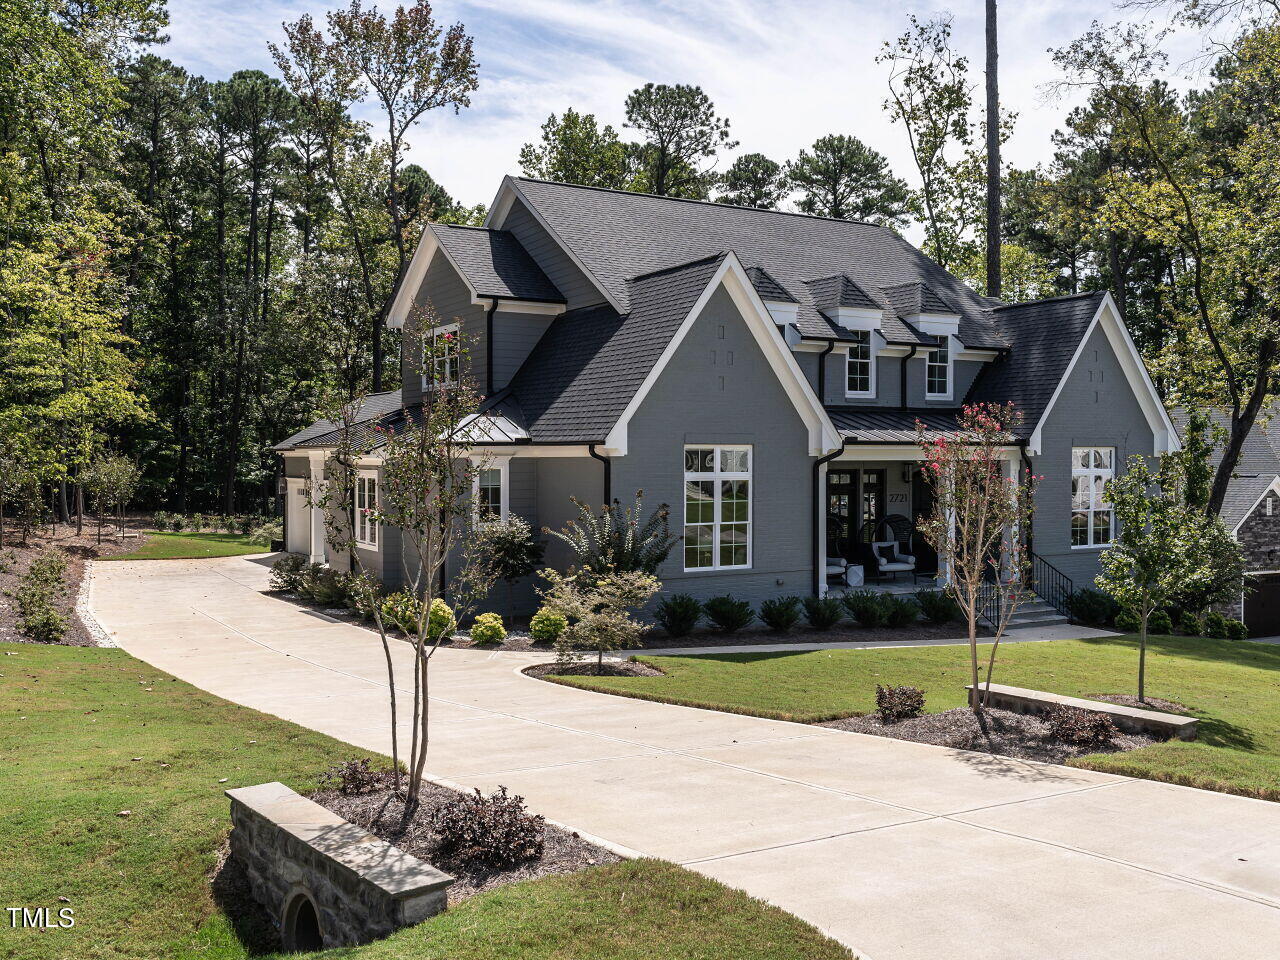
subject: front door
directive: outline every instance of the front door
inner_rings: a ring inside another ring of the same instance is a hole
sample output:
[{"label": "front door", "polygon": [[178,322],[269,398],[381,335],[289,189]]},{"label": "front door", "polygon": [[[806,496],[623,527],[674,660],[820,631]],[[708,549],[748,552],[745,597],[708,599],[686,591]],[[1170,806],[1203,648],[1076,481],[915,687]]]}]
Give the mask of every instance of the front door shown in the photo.
[{"label": "front door", "polygon": [[826,505],[827,513],[827,557],[842,557],[852,563],[866,563],[869,558],[869,545],[875,538],[876,531],[884,517],[886,471],[881,469],[828,468],[827,477]]}]

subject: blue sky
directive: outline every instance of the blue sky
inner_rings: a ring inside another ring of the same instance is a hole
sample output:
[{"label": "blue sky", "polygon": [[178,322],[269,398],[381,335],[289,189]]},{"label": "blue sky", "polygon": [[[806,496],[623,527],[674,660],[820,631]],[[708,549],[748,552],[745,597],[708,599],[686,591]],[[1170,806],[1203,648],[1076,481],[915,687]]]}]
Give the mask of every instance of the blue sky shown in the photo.
[{"label": "blue sky", "polygon": [[[490,202],[503,173],[518,173],[517,152],[549,115],[573,105],[621,128],[625,95],[644,81],[700,84],[731,121],[739,152],[760,151],[781,162],[826,133],[852,133],[888,156],[898,175],[912,179],[906,140],[880,107],[887,91],[885,70],[873,61],[882,41],[903,33],[910,13],[923,17],[951,11],[957,48],[970,56],[974,81],[982,81],[983,0],[964,0],[949,6],[860,0],[683,0],[679,3],[619,0],[439,0],[435,11],[442,22],[463,21],[475,39],[481,84],[470,107],[457,116],[440,110],[413,131],[410,159],[422,164],[459,199],[469,204]],[[1050,159],[1050,137],[1069,105],[1045,100],[1044,85],[1056,77],[1047,50],[1076,38],[1092,20],[1114,21],[1124,14],[1103,0],[1007,0],[1001,6],[1001,99],[1020,116],[1006,155],[1012,163],[1026,167]],[[318,19],[341,0],[170,0],[171,41],[157,52],[212,80],[245,67],[273,71],[266,43],[280,38],[280,23],[309,11]],[[1174,43],[1175,60],[1193,55],[1195,43],[1188,37]]]}]

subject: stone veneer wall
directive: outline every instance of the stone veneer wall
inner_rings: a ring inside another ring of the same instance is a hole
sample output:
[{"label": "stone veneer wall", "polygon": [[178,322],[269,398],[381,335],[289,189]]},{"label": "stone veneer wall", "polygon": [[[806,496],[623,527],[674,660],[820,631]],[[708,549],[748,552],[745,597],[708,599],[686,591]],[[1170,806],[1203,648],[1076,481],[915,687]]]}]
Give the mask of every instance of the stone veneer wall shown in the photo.
[{"label": "stone veneer wall", "polygon": [[252,893],[279,925],[286,950],[298,947],[291,924],[303,899],[309,900],[315,912],[324,948],[361,944],[386,935],[403,926],[419,922],[446,909],[446,891],[454,878],[407,854],[277,782],[225,791],[231,802],[231,853],[245,865]]}]

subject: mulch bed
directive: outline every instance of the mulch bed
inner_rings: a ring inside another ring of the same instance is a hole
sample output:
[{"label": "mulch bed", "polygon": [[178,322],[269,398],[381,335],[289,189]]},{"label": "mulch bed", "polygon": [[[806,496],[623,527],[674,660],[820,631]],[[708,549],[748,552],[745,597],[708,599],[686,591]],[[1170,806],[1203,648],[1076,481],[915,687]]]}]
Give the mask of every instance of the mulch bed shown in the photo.
[{"label": "mulch bed", "polygon": [[1057,763],[1088,754],[1125,752],[1148,746],[1161,741],[1151,736],[1121,732],[1106,745],[1084,747],[1065,743],[1051,738],[1048,723],[1041,718],[993,708],[984,709],[985,730],[969,708],[957,708],[885,725],[876,714],[824,722],[818,725],[853,732],[1037,761]]},{"label": "mulch bed", "polygon": [[1190,713],[1187,707],[1179,703],[1155,697],[1148,697],[1145,702],[1132,695],[1108,695],[1090,696],[1094,699],[1128,707],[1178,714]]},{"label": "mulch bed", "polygon": [[457,880],[448,890],[448,902],[452,906],[477,894],[504,885],[549,875],[574,873],[598,865],[619,862],[622,858],[583,839],[579,834],[548,824],[544,825],[544,850],[540,858],[510,869],[498,869],[474,863],[456,861],[436,854],[438,839],[430,824],[431,815],[441,805],[458,797],[455,791],[429,783],[423,784],[419,808],[407,824],[403,822],[403,803],[394,793],[390,783],[390,776],[386,774],[383,786],[371,792],[348,796],[332,789],[311,794],[311,799],[349,821],[362,827],[382,839],[454,876]]},{"label": "mulch bed", "polygon": [[605,661],[602,665],[594,661],[563,664],[553,662],[533,665],[522,670],[527,675],[539,678],[550,676],[662,676],[663,672],[648,665],[628,660],[629,661]]},{"label": "mulch bed", "polygon": [[[967,636],[967,626],[962,623],[935,624],[923,621],[904,627],[890,627],[868,628],[846,621],[826,630],[819,630],[806,626],[799,626],[787,633],[779,633],[759,624],[731,633],[707,629],[699,629],[684,637],[671,637],[660,630],[651,631],[642,639],[642,648],[662,648],[771,644],[867,642],[878,643],[901,642],[907,643],[928,640],[961,638]],[[980,628],[979,636],[990,636],[989,632]]]},{"label": "mulch bed", "polygon": [[[145,539],[140,536],[113,538],[106,531],[102,544],[98,546],[96,530],[86,517],[84,532],[76,536],[74,524],[58,524],[55,535],[52,528],[46,528],[32,535],[26,545],[18,543],[14,531],[6,524],[4,547],[0,549],[0,642],[32,642],[18,630],[18,614],[11,596],[32,563],[47,546],[60,549],[69,556],[65,578],[67,590],[56,605],[67,618],[67,630],[61,645],[78,646],[98,646],[97,641],[85,628],[74,611],[83,578],[86,560],[133,550]],[[126,520],[126,532],[136,533],[140,521]]]}]

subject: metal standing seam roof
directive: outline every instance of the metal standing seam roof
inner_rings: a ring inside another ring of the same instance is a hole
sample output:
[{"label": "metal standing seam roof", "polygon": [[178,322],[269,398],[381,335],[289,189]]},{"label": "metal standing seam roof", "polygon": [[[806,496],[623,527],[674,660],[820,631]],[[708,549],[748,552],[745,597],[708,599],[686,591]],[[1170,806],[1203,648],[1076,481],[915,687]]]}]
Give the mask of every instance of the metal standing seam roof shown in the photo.
[{"label": "metal standing seam roof", "polygon": [[[956,409],[884,409],[830,406],[825,409],[843,439],[856,443],[881,444],[914,444],[920,439],[916,423],[924,425],[924,439],[965,439],[969,434],[961,429],[958,422],[960,411]],[[1011,434],[1009,439],[1012,443],[1016,438]]]}]

